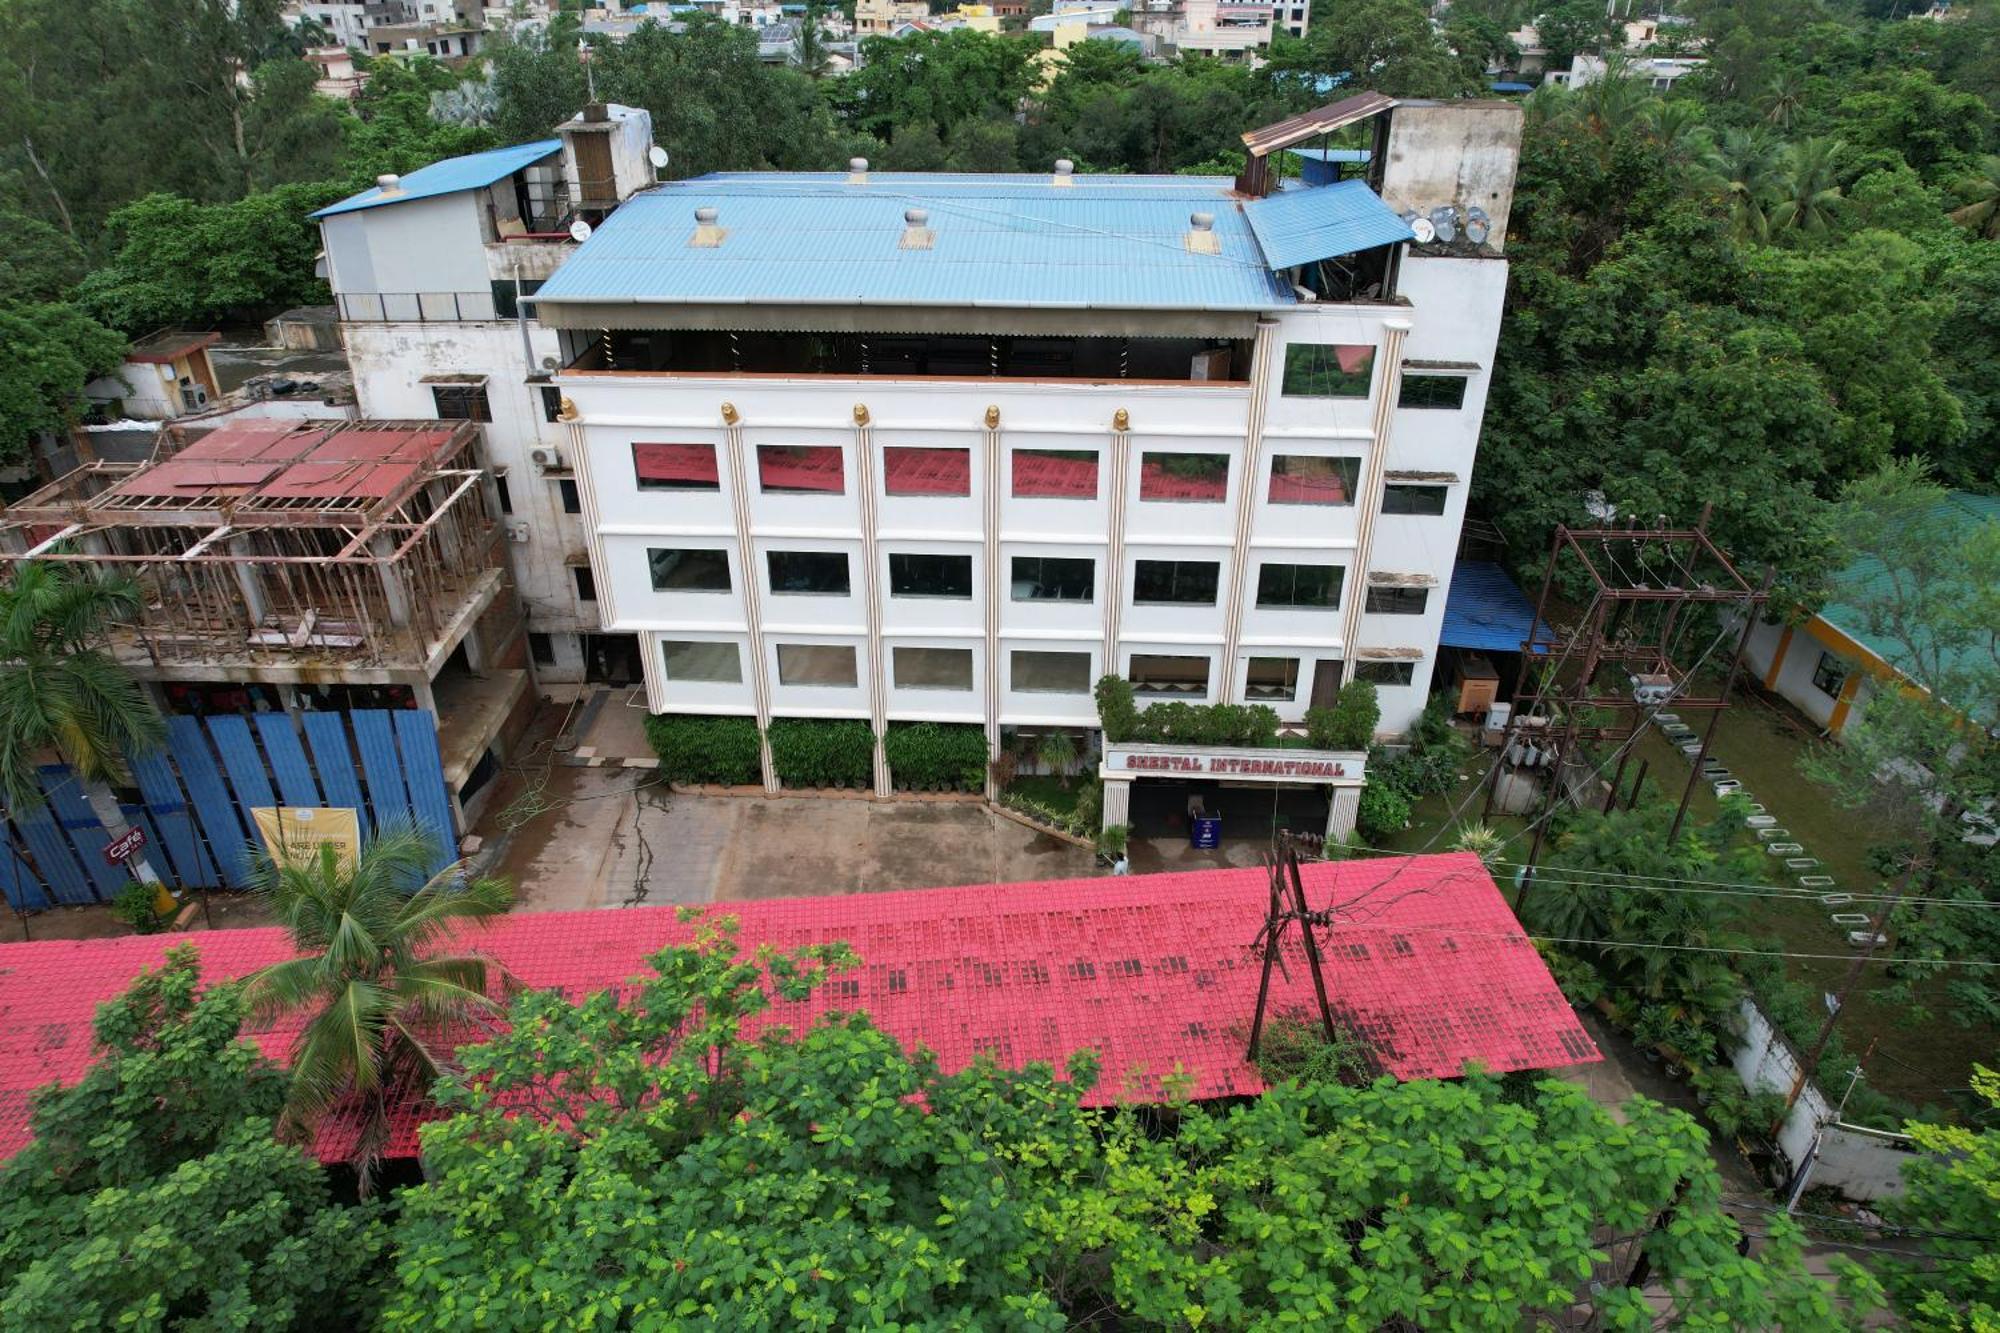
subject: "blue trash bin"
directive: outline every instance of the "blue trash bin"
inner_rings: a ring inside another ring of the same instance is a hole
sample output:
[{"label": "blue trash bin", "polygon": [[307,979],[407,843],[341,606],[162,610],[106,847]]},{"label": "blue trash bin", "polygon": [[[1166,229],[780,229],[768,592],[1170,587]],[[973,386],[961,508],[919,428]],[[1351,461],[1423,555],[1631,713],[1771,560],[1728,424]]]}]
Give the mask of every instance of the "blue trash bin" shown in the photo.
[{"label": "blue trash bin", "polygon": [[1218,817],[1197,817],[1190,822],[1190,839],[1192,847],[1198,849],[1212,849],[1218,847],[1222,833],[1222,820]]}]

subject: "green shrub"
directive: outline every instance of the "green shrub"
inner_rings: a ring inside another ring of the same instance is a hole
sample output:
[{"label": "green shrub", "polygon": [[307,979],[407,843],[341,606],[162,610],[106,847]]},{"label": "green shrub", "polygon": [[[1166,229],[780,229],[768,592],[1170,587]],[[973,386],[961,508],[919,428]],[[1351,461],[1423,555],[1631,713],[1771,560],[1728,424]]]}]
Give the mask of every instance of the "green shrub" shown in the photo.
[{"label": "green shrub", "polygon": [[1225,704],[1199,705],[1176,701],[1154,703],[1142,709],[1137,708],[1130,682],[1113,674],[1099,679],[1095,692],[1100,721],[1106,740],[1199,745],[1276,746],[1280,720],[1275,710],[1265,705]]},{"label": "green shrub", "polygon": [[857,719],[782,718],[771,721],[768,732],[773,764],[782,785],[793,788],[858,788],[872,783],[874,736],[867,722]]},{"label": "green shrub", "polygon": [[759,740],[755,719],[746,717],[660,714],[645,719],[646,737],[661,760],[661,773],[671,782],[733,785],[755,784],[762,781]]},{"label": "green shrub", "polygon": [[1380,705],[1373,682],[1354,680],[1343,686],[1330,707],[1308,709],[1305,716],[1309,744],[1315,748],[1339,750],[1364,750],[1370,747],[1380,719]]},{"label": "green shrub", "polygon": [[1107,674],[1099,679],[1093,690],[1101,726],[1106,741],[1121,742],[1134,739],[1138,713],[1131,684],[1124,678],[1115,674]]},{"label": "green shrub", "polygon": [[154,884],[141,881],[132,881],[115,896],[112,907],[113,915],[141,934],[156,933],[163,929],[165,924],[155,908],[157,888]]},{"label": "green shrub", "polygon": [[883,741],[894,787],[899,790],[935,791],[940,790],[983,791],[988,758],[984,729],[976,724],[917,723],[890,723]]},{"label": "green shrub", "polygon": [[1369,843],[1376,844],[1407,827],[1411,817],[1410,801],[1399,789],[1372,779],[1362,789],[1358,804],[1357,829]]},{"label": "green shrub", "polygon": [[1129,837],[1129,826],[1121,824],[1106,827],[1100,830],[1096,837],[1096,846],[1099,854],[1115,859],[1124,855],[1127,849]]}]

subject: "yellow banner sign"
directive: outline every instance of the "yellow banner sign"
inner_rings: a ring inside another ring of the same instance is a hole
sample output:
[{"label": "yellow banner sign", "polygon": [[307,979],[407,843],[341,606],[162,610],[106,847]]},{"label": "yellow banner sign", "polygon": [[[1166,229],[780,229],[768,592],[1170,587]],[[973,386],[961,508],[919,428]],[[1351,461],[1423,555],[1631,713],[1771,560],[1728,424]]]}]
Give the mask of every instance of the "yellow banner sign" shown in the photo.
[{"label": "yellow banner sign", "polygon": [[353,808],[257,807],[251,810],[258,830],[274,859],[296,863],[317,860],[321,846],[331,846],[335,849],[336,863],[344,870],[351,868],[359,856],[361,841],[358,813]]}]

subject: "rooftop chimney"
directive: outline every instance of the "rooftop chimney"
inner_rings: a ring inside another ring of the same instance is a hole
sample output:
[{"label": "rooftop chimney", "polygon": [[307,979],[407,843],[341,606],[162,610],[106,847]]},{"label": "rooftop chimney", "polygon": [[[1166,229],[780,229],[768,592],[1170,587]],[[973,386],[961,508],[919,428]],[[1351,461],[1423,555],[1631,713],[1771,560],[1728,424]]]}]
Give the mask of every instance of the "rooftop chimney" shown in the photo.
[{"label": "rooftop chimney", "polygon": [[718,225],[719,210],[712,206],[704,206],[694,209],[696,225],[688,243],[690,248],[718,248],[726,237],[728,231]]},{"label": "rooftop chimney", "polygon": [[864,157],[855,157],[850,159],[848,183],[854,185],[864,185],[868,183],[869,161]]},{"label": "rooftop chimney", "polygon": [[1074,164],[1072,160],[1064,158],[1056,161],[1054,165],[1054,172],[1051,184],[1057,187],[1065,187],[1073,185]]},{"label": "rooftop chimney", "polygon": [[1218,236],[1214,232],[1215,215],[1205,212],[1197,212],[1190,215],[1190,230],[1183,238],[1187,252],[1198,254],[1219,254],[1221,249]]},{"label": "rooftop chimney", "polygon": [[935,237],[934,231],[928,227],[928,211],[921,208],[910,208],[904,214],[905,225],[898,247],[905,250],[927,250],[933,248]]}]

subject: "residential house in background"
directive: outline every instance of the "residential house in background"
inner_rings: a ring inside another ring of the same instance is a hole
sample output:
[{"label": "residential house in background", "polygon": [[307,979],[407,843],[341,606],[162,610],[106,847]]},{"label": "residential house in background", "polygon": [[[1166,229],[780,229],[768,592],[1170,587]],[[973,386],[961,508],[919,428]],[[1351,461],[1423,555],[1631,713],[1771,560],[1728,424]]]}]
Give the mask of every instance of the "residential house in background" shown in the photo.
[{"label": "residential house in background", "polygon": [[96,414],[109,418],[161,421],[204,410],[221,394],[207,350],[221,340],[218,333],[167,330],[154,333],[132,344],[118,369],[85,385],[85,397]]},{"label": "residential house in background", "polygon": [[[577,482],[596,610],[606,635],[629,635],[654,711],[851,718],[982,723],[993,746],[1013,729],[1096,728],[1091,683],[1107,671],[1127,675],[1143,700],[1268,703],[1291,721],[1354,678],[1378,685],[1386,733],[1407,728],[1426,700],[1499,326],[1507,272],[1503,250],[1522,113],[1506,102],[1407,103],[1367,94],[1244,137],[1252,158],[1243,178],[1044,175],[880,174],[858,159],[847,173],[733,173],[661,184],[624,200],[525,303],[556,340],[563,456]],[[1358,125],[1375,135],[1362,178],[1278,184],[1275,155]]]},{"label": "residential house in background", "polygon": [[871,36],[890,36],[900,25],[928,19],[930,11],[924,0],[857,0],[854,17],[854,28],[857,38]]}]

